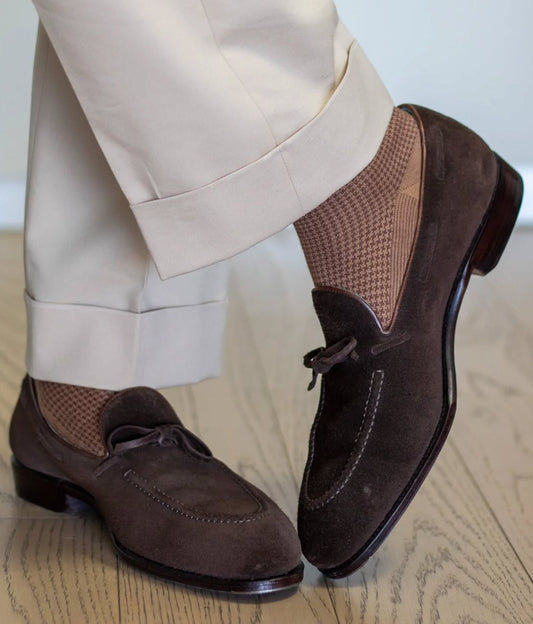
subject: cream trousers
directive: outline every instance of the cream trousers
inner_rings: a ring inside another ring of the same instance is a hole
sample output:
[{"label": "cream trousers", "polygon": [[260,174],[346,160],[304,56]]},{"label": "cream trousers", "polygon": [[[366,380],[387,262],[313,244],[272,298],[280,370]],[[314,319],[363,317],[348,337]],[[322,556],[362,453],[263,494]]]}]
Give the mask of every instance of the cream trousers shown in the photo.
[{"label": "cream trousers", "polygon": [[27,192],[25,249],[28,326],[27,368],[35,378],[112,389],[142,384],[160,387],[188,383],[219,374],[225,320],[227,267],[224,260],[275,233],[308,212],[362,170],[376,154],[392,114],[393,102],[365,55],[340,22],[331,0],[138,0],[34,0],[40,19],[34,71]]}]

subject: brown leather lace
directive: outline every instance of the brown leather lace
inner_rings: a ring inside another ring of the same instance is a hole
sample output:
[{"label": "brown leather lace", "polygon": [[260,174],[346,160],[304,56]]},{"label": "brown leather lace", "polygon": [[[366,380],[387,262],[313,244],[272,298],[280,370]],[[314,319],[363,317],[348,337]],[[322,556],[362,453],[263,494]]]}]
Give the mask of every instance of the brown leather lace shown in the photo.
[{"label": "brown leather lace", "polygon": [[108,437],[107,441],[110,454],[98,467],[95,472],[99,476],[115,463],[125,452],[148,445],[155,445],[166,447],[174,445],[181,448],[186,452],[204,461],[212,458],[212,453],[205,443],[182,425],[176,423],[160,425],[153,427],[144,427],[133,425],[124,425],[114,429]]},{"label": "brown leather lace", "polygon": [[342,339],[327,348],[320,347],[311,351],[304,356],[303,361],[305,367],[312,369],[312,379],[308,387],[308,391],[313,389],[319,374],[324,374],[330,371],[332,367],[350,358],[356,362],[359,358],[355,349],[357,345],[357,339],[351,336]]}]

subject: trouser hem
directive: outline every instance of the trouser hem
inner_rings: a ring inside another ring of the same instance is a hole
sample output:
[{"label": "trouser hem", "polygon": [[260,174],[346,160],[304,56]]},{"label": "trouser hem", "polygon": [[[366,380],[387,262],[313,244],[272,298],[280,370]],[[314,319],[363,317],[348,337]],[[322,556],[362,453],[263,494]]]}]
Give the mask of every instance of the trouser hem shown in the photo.
[{"label": "trouser hem", "polygon": [[34,300],[26,292],[25,296],[28,324],[26,363],[29,374],[36,379],[114,390],[141,385],[159,388],[193,383],[219,375],[222,361],[223,339],[227,307],[226,300],[184,306],[163,308],[139,313],[93,306],[45,303]]}]

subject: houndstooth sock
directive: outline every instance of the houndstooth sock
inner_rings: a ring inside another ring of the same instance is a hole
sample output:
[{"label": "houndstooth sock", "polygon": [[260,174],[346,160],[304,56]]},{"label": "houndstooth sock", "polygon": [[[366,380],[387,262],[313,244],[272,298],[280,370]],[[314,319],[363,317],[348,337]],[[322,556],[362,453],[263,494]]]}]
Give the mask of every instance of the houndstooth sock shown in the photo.
[{"label": "houndstooth sock", "polygon": [[49,425],[60,437],[73,446],[92,455],[101,456],[105,455],[105,447],[101,427],[100,416],[105,405],[116,392],[105,390],[53,382],[34,380],[39,407],[43,416]]},{"label": "houndstooth sock", "polygon": [[364,170],[314,210],[294,223],[314,282],[317,287],[337,287],[357,294],[371,306],[385,329],[390,326],[410,255],[418,223],[421,169],[422,160],[420,134],[415,120],[406,112],[396,108],[377,154]]}]

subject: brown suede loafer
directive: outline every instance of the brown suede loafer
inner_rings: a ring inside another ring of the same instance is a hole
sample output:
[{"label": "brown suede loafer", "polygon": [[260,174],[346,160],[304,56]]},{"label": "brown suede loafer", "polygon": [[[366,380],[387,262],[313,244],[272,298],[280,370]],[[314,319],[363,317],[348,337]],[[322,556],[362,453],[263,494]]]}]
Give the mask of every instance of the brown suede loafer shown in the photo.
[{"label": "brown suede loafer", "polygon": [[115,548],[126,560],[156,575],[193,586],[214,590],[248,593],[267,593],[295,586],[301,581],[303,568],[298,537],[290,521],[268,497],[213,457],[206,445],[183,426],[170,405],[162,395],[149,388],[132,388],[116,394],[102,412],[102,432],[107,444],[107,453],[103,458],[87,454],[67,444],[51,430],[39,411],[31,378],[25,377],[10,428],[10,442],[13,453],[13,468],[17,493],[26,500],[56,511],[68,511],[68,496],[80,499],[95,507],[108,527]]},{"label": "brown suede loafer", "polygon": [[300,494],[298,525],[304,555],[328,577],[343,577],[358,568],[375,552],[407,507],[429,471],[448,434],[457,407],[454,362],[454,330],[459,307],[471,273],[484,275],[496,266],[513,228],[522,198],[522,183],[518,174],[488,148],[478,136],[455,121],[424,108],[408,105],[403,108],[413,115],[421,131],[423,154],[421,206],[418,228],[406,275],[390,329],[384,332],[373,310],[359,297],[336,289],[317,289],[313,291],[314,304],[325,335],[326,349],[317,349],[306,356],[305,364],[313,369],[313,376],[323,373],[320,405],[311,433],[309,455]]}]

